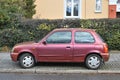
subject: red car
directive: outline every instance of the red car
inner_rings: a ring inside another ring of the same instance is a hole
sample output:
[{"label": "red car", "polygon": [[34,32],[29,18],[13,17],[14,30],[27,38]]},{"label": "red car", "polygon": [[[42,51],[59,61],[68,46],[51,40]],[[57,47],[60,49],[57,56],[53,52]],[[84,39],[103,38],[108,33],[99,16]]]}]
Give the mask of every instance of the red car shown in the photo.
[{"label": "red car", "polygon": [[109,58],[108,47],[107,45],[95,31],[96,30],[88,29],[70,28],[64,28],[60,29],[56,29],[51,32],[40,41],[38,43],[32,42],[23,43],[15,45],[13,49],[12,50],[11,57],[14,62],[19,61],[20,66],[23,68],[28,68],[32,67],[38,62],[84,62],[87,68],[92,69],[97,69],[104,63],[102,62],[108,61]]}]

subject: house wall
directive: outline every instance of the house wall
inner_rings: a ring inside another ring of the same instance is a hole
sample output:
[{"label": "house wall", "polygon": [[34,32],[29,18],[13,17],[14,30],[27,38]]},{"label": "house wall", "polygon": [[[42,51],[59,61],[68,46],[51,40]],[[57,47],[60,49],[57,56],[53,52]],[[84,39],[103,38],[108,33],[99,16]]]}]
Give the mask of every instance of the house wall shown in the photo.
[{"label": "house wall", "polygon": [[35,18],[40,19],[38,18],[43,19],[61,19],[65,16],[63,15],[64,13],[64,0],[36,0],[35,4],[36,6],[36,14],[32,17]]},{"label": "house wall", "polygon": [[[36,13],[33,17],[33,18],[38,19],[64,19],[64,0],[36,0],[35,4],[37,5],[36,8]],[[108,18],[108,13],[109,15],[108,10],[108,8],[109,0],[102,0],[102,12],[95,12],[95,1],[97,0],[81,0],[82,4],[81,7],[82,5],[81,15],[82,13],[81,18],[83,19],[87,19],[102,18]]]},{"label": "house wall", "polygon": [[82,0],[82,5],[83,3],[82,8],[82,18],[84,19],[88,19],[101,18],[108,18],[108,10],[109,0],[102,0],[102,12],[95,12],[95,4],[96,0]]}]

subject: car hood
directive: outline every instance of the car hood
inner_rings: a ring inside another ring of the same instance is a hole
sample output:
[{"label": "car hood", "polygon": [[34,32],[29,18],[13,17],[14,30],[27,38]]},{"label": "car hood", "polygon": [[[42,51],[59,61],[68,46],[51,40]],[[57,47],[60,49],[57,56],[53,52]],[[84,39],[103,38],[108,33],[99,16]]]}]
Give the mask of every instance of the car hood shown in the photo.
[{"label": "car hood", "polygon": [[15,46],[27,45],[30,45],[36,43],[34,41],[30,41],[28,42],[24,42],[16,44]]}]

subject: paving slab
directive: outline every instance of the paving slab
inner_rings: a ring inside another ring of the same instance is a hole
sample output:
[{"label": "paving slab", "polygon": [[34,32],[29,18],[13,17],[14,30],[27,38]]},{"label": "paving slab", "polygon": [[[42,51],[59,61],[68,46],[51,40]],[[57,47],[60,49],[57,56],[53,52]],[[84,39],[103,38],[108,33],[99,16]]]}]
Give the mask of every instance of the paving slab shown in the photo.
[{"label": "paving slab", "polygon": [[35,67],[28,69],[22,69],[17,62],[13,62],[10,57],[10,53],[0,53],[0,72],[3,73],[120,73],[120,53],[119,51],[115,52],[110,51],[112,52],[110,52],[110,57],[109,61],[104,64],[106,65],[103,65],[100,69],[96,70],[92,70],[86,69],[86,68],[83,63],[38,63]]}]

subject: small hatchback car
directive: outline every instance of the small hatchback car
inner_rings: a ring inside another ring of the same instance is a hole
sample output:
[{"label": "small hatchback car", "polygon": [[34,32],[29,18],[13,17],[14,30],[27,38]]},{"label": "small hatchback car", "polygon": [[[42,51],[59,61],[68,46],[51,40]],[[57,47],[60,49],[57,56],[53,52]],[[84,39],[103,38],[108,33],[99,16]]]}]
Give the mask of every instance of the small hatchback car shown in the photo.
[{"label": "small hatchback car", "polygon": [[106,60],[107,62],[109,58],[108,47],[107,45],[95,31],[96,30],[88,29],[70,28],[64,28],[60,29],[56,29],[51,32],[39,42],[38,43],[32,42],[21,43],[14,46],[13,50],[12,48],[11,57],[14,62],[19,61],[20,66],[23,68],[28,68],[32,67],[38,62],[84,62],[87,68],[92,69],[98,69]]}]

